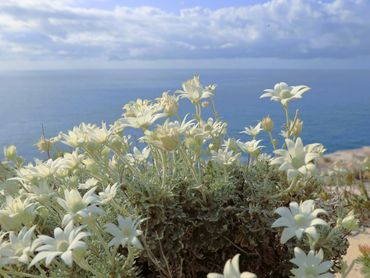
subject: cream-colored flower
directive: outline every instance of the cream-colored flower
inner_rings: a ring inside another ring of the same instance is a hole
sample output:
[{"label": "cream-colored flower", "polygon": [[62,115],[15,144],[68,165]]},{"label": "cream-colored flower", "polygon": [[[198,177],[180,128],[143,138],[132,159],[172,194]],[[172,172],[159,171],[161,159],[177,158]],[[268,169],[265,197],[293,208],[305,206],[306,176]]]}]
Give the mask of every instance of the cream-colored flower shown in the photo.
[{"label": "cream-colored flower", "polygon": [[112,185],[108,185],[103,191],[99,192],[99,196],[102,204],[106,204],[113,200],[117,193],[117,188],[118,190],[119,185],[120,184],[116,183]]},{"label": "cream-colored flower", "polygon": [[323,252],[321,248],[317,254],[314,250],[310,250],[307,256],[304,251],[297,247],[295,247],[294,250],[295,258],[289,261],[299,267],[291,270],[292,274],[297,278],[333,278],[336,276],[333,274],[328,272],[333,265],[333,261],[323,261]]},{"label": "cream-colored flower", "polygon": [[11,243],[3,239],[8,234],[0,232],[0,269],[4,266],[17,263],[17,258],[14,253],[14,251],[12,248]]},{"label": "cream-colored flower", "polygon": [[271,165],[279,165],[279,170],[288,172],[287,173],[288,180],[291,180],[296,177],[300,175],[309,177],[317,174],[317,169],[314,163],[315,159],[321,156],[324,149],[321,144],[312,144],[304,146],[301,138],[297,138],[295,142],[289,139],[284,140],[288,150],[282,149],[274,150],[275,156],[271,161]]},{"label": "cream-colored flower", "polygon": [[170,117],[171,117],[177,114],[179,107],[178,100],[179,100],[178,96],[175,96],[171,95],[167,92],[163,92],[162,96],[161,98],[157,98],[158,104],[162,107],[164,112]]},{"label": "cream-colored flower", "polygon": [[105,212],[95,205],[99,203],[99,197],[95,193],[96,187],[89,189],[89,191],[85,193],[83,197],[80,194],[78,190],[74,189],[69,190],[65,189],[64,192],[64,199],[60,198],[57,198],[57,201],[62,208],[66,210],[67,214],[63,216],[62,225],[64,226],[74,220],[81,221],[85,218],[92,217],[103,214]]},{"label": "cream-colored flower", "polygon": [[177,148],[180,143],[181,139],[181,135],[193,125],[193,121],[186,122],[186,117],[181,124],[177,121],[173,122],[166,122],[162,125],[158,125],[154,131],[148,131],[150,130],[145,131],[145,135],[142,140],[150,144],[152,144],[164,150],[168,151],[172,151]]},{"label": "cream-colored flower", "polygon": [[0,225],[3,230],[11,231],[16,231],[20,229],[24,225],[30,227],[33,223],[33,221],[36,215],[36,208],[37,208],[36,204],[32,202],[29,198],[23,199],[20,195],[14,198],[11,196],[7,196],[5,202],[2,207],[0,211]]},{"label": "cream-colored flower", "polygon": [[86,232],[82,231],[83,227],[82,226],[74,228],[72,222],[66,226],[64,230],[58,227],[54,229],[54,237],[44,235],[40,235],[35,241],[35,245],[42,245],[36,248],[39,253],[34,257],[29,266],[31,267],[40,261],[45,260],[45,265],[48,266],[58,255],[67,266],[72,267],[75,253],[78,251],[85,250],[86,248],[86,243],[81,240],[90,235]]},{"label": "cream-colored flower", "polygon": [[25,264],[28,264],[32,255],[34,251],[35,245],[32,241],[34,231],[36,227],[37,226],[34,226],[29,229],[25,227],[23,227],[21,231],[17,234],[15,232],[11,231],[9,235],[10,246],[13,251],[13,255],[17,260],[18,261]]},{"label": "cream-colored flower", "polygon": [[126,154],[125,157],[130,164],[131,165],[139,164],[145,162],[149,158],[150,152],[150,148],[148,147],[143,148],[141,152],[136,146],[135,148],[134,146],[133,151],[134,152]]},{"label": "cream-colored flower", "polygon": [[226,149],[224,148],[220,148],[217,152],[215,151],[211,151],[212,159],[214,161],[220,164],[226,165],[230,165],[238,161],[239,161],[240,153],[236,153],[236,154],[231,150]]},{"label": "cream-colored flower", "polygon": [[40,152],[49,152],[53,146],[54,145],[54,141],[51,140],[43,137],[41,137],[37,143],[35,145]]},{"label": "cream-colored flower", "polygon": [[267,132],[272,132],[273,126],[274,128],[274,123],[270,116],[266,116],[268,117],[264,117],[261,121],[261,125],[262,129],[266,131]]},{"label": "cream-colored flower", "polygon": [[250,272],[245,272],[241,273],[239,269],[239,254],[238,254],[233,257],[233,258],[228,260],[225,265],[224,267],[223,274],[213,273],[209,273],[206,278],[256,278],[258,277],[254,274]]},{"label": "cream-colored flower", "polygon": [[254,126],[245,127],[245,130],[241,132],[253,137],[254,138],[262,131],[261,124],[261,122],[259,122],[256,126],[252,127]]},{"label": "cream-colored flower", "polygon": [[244,143],[238,140],[237,143],[237,144],[242,151],[247,153],[254,157],[257,157],[260,153],[261,148],[263,147],[258,144],[262,141],[260,140],[253,140],[245,142]]},{"label": "cream-colored flower", "polygon": [[146,100],[137,99],[136,102],[131,102],[123,107],[125,111],[123,114],[124,118],[120,119],[119,122],[125,127],[140,128],[145,130],[149,128],[153,123],[159,119],[167,116],[167,113],[160,113],[161,107]]},{"label": "cream-colored flower", "polygon": [[54,160],[52,159],[48,159],[47,161],[35,160],[35,165],[31,164],[31,163],[17,171],[18,173],[18,178],[28,182],[37,181],[43,179],[52,178],[58,175],[58,172],[63,170],[63,162],[62,158],[58,158]]},{"label": "cream-colored flower", "polygon": [[274,101],[279,101],[285,106],[287,105],[289,101],[296,99],[302,98],[303,93],[307,92],[310,88],[306,86],[302,85],[298,86],[288,86],[288,84],[281,82],[282,83],[277,83],[274,87],[274,89],[268,89],[264,90],[264,94],[262,94],[260,98],[269,97]]},{"label": "cream-colored flower", "polygon": [[192,79],[185,81],[182,85],[182,90],[177,90],[176,93],[179,93],[180,97],[189,99],[194,104],[198,103],[203,99],[211,98],[216,88],[216,85],[209,85],[205,87],[202,86],[199,75],[195,75]]},{"label": "cream-colored flower", "polygon": [[86,180],[85,183],[83,183],[79,184],[78,189],[87,190],[85,189],[90,189],[95,186],[98,182],[98,180],[94,178],[90,178]]},{"label": "cream-colored flower", "polygon": [[272,227],[285,227],[282,233],[281,238],[281,243],[284,244],[290,239],[295,236],[299,239],[301,239],[303,234],[304,233],[308,234],[312,239],[317,240],[319,236],[315,227],[315,226],[320,225],[329,225],[324,221],[316,216],[320,213],[327,214],[325,210],[321,209],[315,209],[314,200],[308,200],[301,202],[299,206],[297,202],[292,202],[289,204],[289,208],[285,207],[280,207],[274,211],[281,216],[272,225]]},{"label": "cream-colored flower", "polygon": [[105,224],[106,231],[113,236],[113,239],[109,242],[109,246],[114,246],[118,247],[120,245],[124,247],[129,244],[139,249],[143,248],[141,243],[138,238],[143,232],[137,228],[145,219],[134,220],[130,217],[122,217],[120,214],[117,219],[118,221],[118,226],[112,223]]}]

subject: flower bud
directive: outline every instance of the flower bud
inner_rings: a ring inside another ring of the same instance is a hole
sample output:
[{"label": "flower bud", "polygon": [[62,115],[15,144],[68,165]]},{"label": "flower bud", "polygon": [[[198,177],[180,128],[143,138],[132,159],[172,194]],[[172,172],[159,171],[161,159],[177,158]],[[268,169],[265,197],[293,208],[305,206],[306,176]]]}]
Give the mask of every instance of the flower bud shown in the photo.
[{"label": "flower bud", "polygon": [[366,244],[359,244],[358,249],[359,247],[359,250],[362,254],[363,255],[367,257],[370,257],[370,245],[365,243]]},{"label": "flower bud", "polygon": [[293,128],[292,133],[295,137],[299,137],[300,133],[301,134],[303,126],[303,122],[299,119],[297,119]]},{"label": "flower bud", "polygon": [[209,106],[209,102],[207,101],[205,101],[201,103],[202,107],[205,108]]},{"label": "flower bud", "polygon": [[350,211],[347,216],[341,220],[339,221],[341,226],[346,230],[349,231],[353,231],[357,229],[358,227],[359,222],[358,219],[356,219],[353,211]]},{"label": "flower bud", "polygon": [[10,147],[4,147],[4,154],[5,158],[7,161],[11,161],[15,159],[16,157],[16,147],[13,145],[8,146]]},{"label": "flower bud", "polygon": [[274,126],[273,120],[269,117],[271,116],[266,116],[268,117],[264,117],[261,122],[261,125],[264,131],[265,130],[267,132],[271,132]]}]

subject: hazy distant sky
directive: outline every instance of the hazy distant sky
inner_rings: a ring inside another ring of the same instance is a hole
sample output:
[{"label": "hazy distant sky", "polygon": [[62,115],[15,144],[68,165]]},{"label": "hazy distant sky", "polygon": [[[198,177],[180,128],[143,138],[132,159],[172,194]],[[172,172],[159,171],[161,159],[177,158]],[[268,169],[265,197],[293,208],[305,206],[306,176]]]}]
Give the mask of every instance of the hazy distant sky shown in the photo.
[{"label": "hazy distant sky", "polygon": [[370,0],[211,0],[207,1],[139,0],[0,0],[0,70],[13,69],[66,68],[102,68],[157,67],[180,68],[184,67],[245,68],[370,68]]}]

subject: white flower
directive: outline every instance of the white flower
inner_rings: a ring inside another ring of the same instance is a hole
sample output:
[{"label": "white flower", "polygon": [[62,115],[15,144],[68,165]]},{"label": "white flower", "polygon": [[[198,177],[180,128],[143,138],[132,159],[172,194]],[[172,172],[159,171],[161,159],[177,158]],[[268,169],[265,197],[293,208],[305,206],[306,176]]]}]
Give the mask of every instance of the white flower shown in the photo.
[{"label": "white flower", "polygon": [[36,227],[37,226],[34,226],[29,229],[25,228],[24,226],[17,236],[13,231],[9,233],[10,246],[14,252],[14,257],[16,257],[19,262],[26,264],[28,264],[30,259],[31,255],[33,255],[34,247],[34,245],[32,241],[33,234]]},{"label": "white flower", "polygon": [[323,261],[323,252],[321,248],[316,255],[314,250],[309,251],[307,256],[304,251],[297,247],[295,247],[294,250],[295,258],[289,261],[299,267],[291,270],[295,277],[300,278],[333,278],[336,276],[333,274],[328,272],[331,267],[332,267],[333,263],[332,261]]},{"label": "white flower", "polygon": [[85,218],[97,215],[100,215],[104,213],[104,211],[96,206],[95,204],[99,203],[99,197],[95,193],[96,187],[91,188],[82,198],[78,190],[74,189],[70,190],[64,190],[65,199],[57,198],[57,202],[68,212],[63,218],[62,223],[63,226],[67,224],[71,221],[77,219],[78,220],[82,220]]},{"label": "white flower", "polygon": [[124,118],[120,119],[119,122],[122,126],[127,127],[140,128],[146,130],[150,126],[156,121],[161,118],[168,116],[166,113],[158,113],[161,108],[159,105],[152,104],[148,101],[139,99],[135,102],[131,102],[123,107],[125,111],[123,114]]},{"label": "white flower", "polygon": [[179,107],[178,100],[179,99],[177,96],[169,95],[169,93],[167,92],[163,92],[162,97],[156,99],[161,107],[163,108],[163,111],[171,117],[175,115],[177,112]]},{"label": "white flower", "polygon": [[237,143],[237,144],[242,151],[247,153],[251,155],[252,156],[257,157],[259,154],[262,147],[263,146],[259,146],[259,142],[260,144],[261,140],[253,140],[243,143],[242,142],[238,140]]},{"label": "white flower", "polygon": [[195,75],[192,79],[185,81],[182,85],[182,90],[177,90],[176,93],[179,93],[181,98],[185,98],[189,99],[192,103],[199,103],[202,99],[206,99],[212,97],[213,95],[214,90],[216,89],[216,85],[211,85],[204,87],[201,84],[199,75]]},{"label": "white flower", "polygon": [[281,83],[277,83],[274,87],[274,89],[268,89],[264,90],[264,94],[262,94],[260,98],[269,97],[274,101],[279,101],[285,106],[287,105],[290,100],[302,98],[303,93],[304,93],[310,89],[309,87],[305,86],[288,86],[286,83],[282,82]]},{"label": "white flower", "polygon": [[292,202],[289,204],[289,208],[285,207],[281,207],[275,210],[275,213],[278,213],[281,217],[276,220],[272,225],[272,227],[285,227],[282,233],[281,238],[281,243],[284,244],[290,239],[295,236],[299,239],[303,238],[302,237],[303,233],[307,233],[312,239],[317,240],[319,236],[315,227],[317,225],[328,225],[325,221],[317,217],[318,214],[321,213],[327,214],[325,210],[321,209],[314,209],[314,200],[307,200],[300,204],[299,206],[297,202]]},{"label": "white flower", "polygon": [[90,178],[86,180],[85,183],[83,183],[79,184],[78,188],[83,190],[92,188],[93,187],[98,183],[98,180],[94,178]]},{"label": "white flower", "polygon": [[114,246],[118,247],[121,244],[123,248],[127,243],[139,249],[143,249],[142,245],[137,237],[141,235],[142,231],[136,228],[146,219],[138,220],[133,220],[129,217],[125,218],[120,215],[119,214],[118,218],[118,226],[112,223],[105,224],[106,231],[113,236],[113,239],[109,242],[109,246]]},{"label": "white flower", "polygon": [[259,122],[256,126],[252,127],[254,126],[245,127],[245,130],[241,132],[253,137],[254,138],[262,131],[261,124],[261,122]]},{"label": "white flower", "polygon": [[47,202],[53,196],[57,194],[49,184],[46,180],[42,180],[41,181],[35,184],[27,185],[29,184],[23,184],[23,186],[27,189],[28,193],[26,193],[29,197],[32,200],[36,200],[40,202]]},{"label": "white flower", "polygon": [[63,163],[62,158],[55,159],[57,160],[49,159],[44,162],[40,160],[35,160],[35,165],[32,165],[31,163],[17,171],[18,175],[17,179],[21,179],[25,181],[32,182],[36,180],[51,178],[57,175],[59,171],[63,170]]},{"label": "white flower", "polygon": [[317,169],[314,163],[315,159],[321,156],[323,148],[321,144],[312,144],[304,146],[301,138],[297,138],[295,142],[289,139],[284,140],[288,150],[282,149],[274,150],[275,156],[271,161],[271,165],[280,165],[279,170],[288,172],[287,173],[288,180],[291,180],[297,176],[301,175],[306,176],[312,176],[317,173]]},{"label": "white flower", "polygon": [[99,194],[101,201],[102,204],[105,204],[111,201],[116,195],[119,184],[117,183],[113,184],[115,185],[109,185],[103,190],[105,191],[99,192]]},{"label": "white flower", "polygon": [[11,145],[7,147],[5,147],[3,148],[4,152],[4,156],[7,161],[11,161],[15,159],[17,155],[16,152],[16,147],[17,146]]},{"label": "white flower", "polygon": [[51,262],[55,259],[55,257],[59,256],[67,266],[72,267],[73,263],[73,255],[75,255],[76,251],[80,251],[86,249],[86,243],[80,240],[89,235],[89,234],[85,232],[81,232],[82,226],[74,228],[73,223],[69,223],[64,230],[58,227],[54,229],[54,238],[49,236],[44,235],[40,235],[35,241],[35,245],[42,245],[35,249],[40,252],[34,257],[29,266],[30,267],[34,265],[40,261],[46,258],[45,262],[46,266],[49,266]]},{"label": "white flower", "polygon": [[6,241],[4,241],[4,236],[5,238],[6,233],[2,233],[0,230],[0,268],[9,264],[13,264],[17,263],[17,258],[15,257],[14,250],[13,250],[11,245],[10,242]]},{"label": "white flower", "polygon": [[186,117],[181,124],[177,121],[173,122],[166,122],[162,125],[158,125],[154,131],[148,131],[150,130],[145,131],[145,136],[140,139],[146,142],[152,144],[164,150],[169,151],[173,151],[179,145],[180,141],[180,137],[186,130],[190,128],[193,123],[193,121],[186,122]]},{"label": "white flower", "polygon": [[222,149],[220,148],[217,152],[215,151],[211,151],[212,156],[212,160],[213,160],[218,163],[225,165],[230,165],[237,161],[238,161],[239,157],[240,157],[240,153],[233,154],[235,153],[231,150],[230,151],[227,149]]},{"label": "white flower", "polygon": [[211,273],[207,274],[207,278],[256,278],[258,277],[254,274],[250,272],[246,272],[240,273],[239,266],[239,254],[238,254],[233,257],[233,258],[228,260],[225,265],[224,267],[223,274]]},{"label": "white flower", "polygon": [[0,225],[3,230],[16,230],[20,229],[22,225],[28,226],[28,227],[32,225],[35,216],[36,204],[32,202],[29,198],[24,199],[20,196],[14,198],[11,196],[7,196],[3,207],[0,211]]},{"label": "white flower", "polygon": [[125,157],[130,164],[131,165],[135,165],[136,163],[140,163],[138,164],[145,162],[148,158],[150,154],[150,148],[148,147],[143,148],[141,152],[137,147],[134,147],[133,149],[133,153],[129,153],[125,155]]}]

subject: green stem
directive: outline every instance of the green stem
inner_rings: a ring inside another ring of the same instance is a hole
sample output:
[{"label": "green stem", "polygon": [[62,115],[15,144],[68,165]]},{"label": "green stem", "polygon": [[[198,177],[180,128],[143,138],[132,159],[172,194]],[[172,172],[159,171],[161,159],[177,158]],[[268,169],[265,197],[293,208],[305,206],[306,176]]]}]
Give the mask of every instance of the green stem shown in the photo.
[{"label": "green stem", "polygon": [[181,154],[185,160],[193,175],[193,176],[197,183],[197,185],[201,185],[201,182],[193,166],[186,153],[182,147],[181,145],[179,149]]}]

